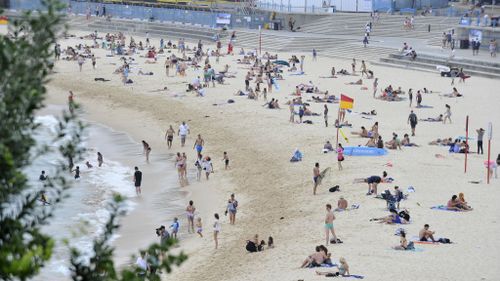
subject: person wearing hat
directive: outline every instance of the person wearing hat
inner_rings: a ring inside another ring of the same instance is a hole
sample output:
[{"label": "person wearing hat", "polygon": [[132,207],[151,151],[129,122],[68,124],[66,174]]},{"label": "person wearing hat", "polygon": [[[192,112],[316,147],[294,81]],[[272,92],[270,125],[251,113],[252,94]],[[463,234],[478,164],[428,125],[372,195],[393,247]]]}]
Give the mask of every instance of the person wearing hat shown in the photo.
[{"label": "person wearing hat", "polygon": [[343,196],[340,196],[340,197],[337,204],[337,209],[335,210],[339,211],[343,211],[347,209],[348,205],[347,199],[346,201]]},{"label": "person wearing hat", "polygon": [[483,138],[485,131],[483,128],[479,128],[481,129],[476,130],[478,136],[477,137],[477,153],[479,154],[483,154]]}]

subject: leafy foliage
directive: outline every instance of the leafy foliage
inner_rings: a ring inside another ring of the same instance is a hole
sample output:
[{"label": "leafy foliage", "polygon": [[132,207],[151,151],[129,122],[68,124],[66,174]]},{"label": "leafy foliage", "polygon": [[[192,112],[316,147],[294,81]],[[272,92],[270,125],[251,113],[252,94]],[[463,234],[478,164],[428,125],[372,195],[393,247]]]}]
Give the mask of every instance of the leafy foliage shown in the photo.
[{"label": "leafy foliage", "polygon": [[[84,150],[79,145],[84,127],[77,117],[78,110],[64,111],[59,121],[58,132],[53,143],[60,143],[58,150],[65,161],[60,161],[57,165],[55,173],[44,183],[43,187],[30,185],[24,171],[36,158],[50,151],[50,147],[37,144],[33,136],[39,126],[35,122],[35,113],[43,107],[46,94],[46,85],[53,67],[54,46],[59,34],[65,30],[62,26],[62,4],[56,0],[44,0],[46,10],[35,14],[28,12],[10,23],[8,35],[0,35],[0,280],[26,280],[35,276],[51,257],[55,241],[41,232],[41,226],[48,223],[59,202],[64,199],[64,191],[71,186],[67,178],[74,161],[80,161]],[[123,201],[118,195],[110,206],[110,216],[103,235],[94,240],[93,255],[88,262],[81,259],[81,254],[75,249],[71,249],[71,271],[74,280],[144,280],[136,271],[127,269],[118,274],[113,263],[113,249],[110,245],[109,240],[118,227],[118,217],[123,214],[120,206]],[[170,271],[172,265],[178,265],[187,257],[182,254],[178,256],[170,255],[163,259],[157,258],[166,254],[175,241],[168,241],[167,243],[151,245],[148,249],[148,261],[152,268]],[[51,199],[50,206],[41,206],[39,199],[40,192],[45,192]],[[150,280],[161,280],[157,271],[150,271],[145,277]],[[78,109],[76,104],[71,107]]]}]

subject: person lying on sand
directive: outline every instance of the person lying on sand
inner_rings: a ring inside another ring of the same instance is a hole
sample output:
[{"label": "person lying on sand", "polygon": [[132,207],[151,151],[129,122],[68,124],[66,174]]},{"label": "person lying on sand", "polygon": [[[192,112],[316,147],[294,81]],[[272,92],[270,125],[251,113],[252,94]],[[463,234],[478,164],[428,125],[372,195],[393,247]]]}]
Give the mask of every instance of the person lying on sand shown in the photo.
[{"label": "person lying on sand", "polygon": [[429,145],[437,145],[448,146],[452,144],[453,142],[453,140],[450,136],[449,138],[445,138],[441,139],[439,138],[430,142],[429,141]]},{"label": "person lying on sand", "polygon": [[446,94],[439,95],[441,96],[454,98],[452,97],[462,97],[463,95],[459,93],[457,89],[454,86],[452,93]]},{"label": "person lying on sand", "polygon": [[351,132],[352,135],[358,135],[364,138],[370,138],[369,133],[363,125],[361,128],[361,131],[357,132]]},{"label": "person lying on sand", "polygon": [[379,223],[392,224],[406,224],[408,223],[404,218],[400,217],[395,209],[391,209],[390,211],[390,215],[384,217],[378,218],[373,218],[369,220],[372,221],[378,221]]},{"label": "person lying on sand", "polygon": [[403,146],[412,147],[420,147],[417,144],[413,143],[412,144],[409,138],[409,135],[408,134],[404,134],[404,137],[401,143]]},{"label": "person lying on sand", "polygon": [[354,82],[344,83],[347,85],[362,85],[363,83],[362,79],[360,79]]},{"label": "person lying on sand", "polygon": [[434,118],[430,117],[429,117],[425,119],[419,119],[419,121],[434,122],[442,122],[443,120],[443,114],[438,115],[440,116]]},{"label": "person lying on sand", "polygon": [[369,112],[361,112],[361,115],[374,116],[378,115],[377,114],[376,110],[372,110]]},{"label": "person lying on sand", "polygon": [[351,126],[353,125],[346,120],[340,124],[339,125],[339,121],[340,120],[336,119],[334,124],[335,128],[349,127],[353,127]]},{"label": "person lying on sand", "polygon": [[321,275],[327,277],[337,277],[339,276],[348,277],[350,276],[349,267],[345,259],[346,258],[340,257],[339,261],[340,265],[338,267],[338,271],[326,271],[328,272],[322,271],[324,272],[316,271],[317,276],[318,275]]},{"label": "person lying on sand", "polygon": [[448,210],[461,211],[469,211],[473,209],[471,208],[465,204],[459,201],[457,195],[453,195],[451,199],[447,202],[447,208]]},{"label": "person lying on sand", "polygon": [[350,75],[350,74],[347,70],[343,69],[341,69],[341,70],[337,72],[337,74],[346,75]]}]

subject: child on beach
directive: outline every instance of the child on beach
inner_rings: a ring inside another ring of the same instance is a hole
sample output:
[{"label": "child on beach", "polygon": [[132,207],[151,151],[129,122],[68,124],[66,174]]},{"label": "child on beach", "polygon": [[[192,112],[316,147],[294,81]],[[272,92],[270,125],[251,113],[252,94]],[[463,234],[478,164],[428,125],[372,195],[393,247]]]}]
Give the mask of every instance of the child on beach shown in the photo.
[{"label": "child on beach", "polygon": [[203,237],[202,230],[202,221],[201,217],[198,217],[196,223],[196,232],[201,238]]},{"label": "child on beach", "polygon": [[223,160],[225,165],[225,169],[226,171],[229,167],[229,158],[226,151],[223,154]]},{"label": "child on beach", "polygon": [[178,221],[178,219],[179,218],[175,217],[172,224],[170,226],[171,230],[171,234],[174,239],[177,239],[177,235],[180,225]]}]

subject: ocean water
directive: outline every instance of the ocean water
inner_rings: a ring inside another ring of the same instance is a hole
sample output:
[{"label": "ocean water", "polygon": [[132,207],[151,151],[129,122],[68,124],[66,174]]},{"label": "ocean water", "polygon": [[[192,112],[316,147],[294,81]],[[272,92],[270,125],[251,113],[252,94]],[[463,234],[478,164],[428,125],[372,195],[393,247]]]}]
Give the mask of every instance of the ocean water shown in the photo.
[{"label": "ocean water", "polygon": [[[75,180],[68,172],[68,179],[75,183],[66,193],[70,196],[57,205],[53,217],[49,219],[49,224],[42,227],[43,232],[51,236],[56,242],[52,257],[34,280],[70,280],[69,263],[69,247],[62,241],[66,238],[70,245],[75,247],[88,256],[91,252],[93,239],[103,231],[103,227],[109,216],[106,208],[114,193],[118,193],[128,199],[124,206],[127,211],[132,211],[135,206],[134,200],[136,196],[132,181],[134,161],[143,161],[142,155],[142,145],[132,140],[127,134],[115,131],[100,124],[90,123],[85,135],[83,144],[88,150],[82,162],[74,163],[81,169],[81,179]],[[172,217],[181,212],[182,207],[186,194],[176,188],[175,180],[176,176],[170,154],[152,154],[151,160],[160,164],[152,165],[153,169],[164,171],[167,180],[174,180],[158,199],[158,203],[165,202],[167,197],[169,204],[162,211],[168,217]],[[53,174],[55,165],[62,160],[58,153],[52,152],[36,159],[26,171],[32,184],[36,186],[42,184],[38,179],[41,171],[45,170],[49,177]],[[45,144],[56,150],[58,143],[53,142],[58,122],[54,116],[50,115],[36,117],[36,122],[41,125],[34,136],[37,142]],[[104,163],[102,167],[97,167],[97,150],[104,154]],[[89,169],[85,166],[85,161],[89,161],[94,167]],[[49,203],[52,198],[48,197]]]}]

